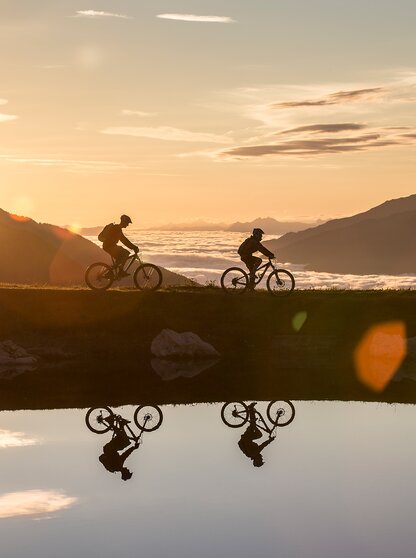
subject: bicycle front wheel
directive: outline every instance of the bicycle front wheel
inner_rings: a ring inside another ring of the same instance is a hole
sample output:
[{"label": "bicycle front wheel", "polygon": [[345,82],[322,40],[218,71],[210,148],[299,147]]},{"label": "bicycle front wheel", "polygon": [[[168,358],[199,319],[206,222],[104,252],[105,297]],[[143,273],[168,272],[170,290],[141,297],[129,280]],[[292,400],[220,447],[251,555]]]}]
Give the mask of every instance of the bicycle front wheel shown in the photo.
[{"label": "bicycle front wheel", "polygon": [[114,275],[113,270],[111,266],[105,263],[98,262],[91,265],[87,268],[85,275],[85,279],[86,283],[91,289],[96,290],[106,290],[113,284],[114,280]]},{"label": "bicycle front wheel", "polygon": [[249,283],[249,278],[245,271],[240,268],[233,267],[226,270],[221,277],[220,283],[223,290],[228,294],[243,294],[247,290]]},{"label": "bicycle front wheel", "polygon": [[147,405],[143,405],[138,407],[135,411],[134,416],[134,420],[136,425],[140,430],[144,431],[149,432],[153,431],[157,429],[161,426],[163,419],[163,415],[162,410],[157,406]]},{"label": "bicycle front wheel", "polygon": [[267,408],[267,415],[270,422],[279,427],[284,427],[291,423],[295,417],[295,409],[293,404],[289,401],[285,401],[274,401],[270,402]]},{"label": "bicycle front wheel", "polygon": [[139,266],[136,270],[134,274],[134,282],[137,288],[141,290],[157,290],[161,286],[162,282],[162,273],[160,269],[155,265],[146,263]]},{"label": "bicycle front wheel", "polygon": [[85,420],[87,427],[93,432],[99,434],[103,434],[107,432],[111,429],[112,422],[112,418],[114,415],[113,411],[108,407],[101,407],[97,408],[93,408],[89,409],[86,415]]},{"label": "bicycle front wheel", "polygon": [[224,423],[228,426],[232,428],[237,428],[243,426],[248,420],[248,409],[247,405],[243,402],[230,402],[224,404],[221,410],[221,418]]},{"label": "bicycle front wheel", "polygon": [[286,296],[290,294],[293,290],[295,286],[295,280],[293,276],[289,271],[282,269],[275,269],[269,276],[267,280],[267,288],[270,293],[277,296]]}]

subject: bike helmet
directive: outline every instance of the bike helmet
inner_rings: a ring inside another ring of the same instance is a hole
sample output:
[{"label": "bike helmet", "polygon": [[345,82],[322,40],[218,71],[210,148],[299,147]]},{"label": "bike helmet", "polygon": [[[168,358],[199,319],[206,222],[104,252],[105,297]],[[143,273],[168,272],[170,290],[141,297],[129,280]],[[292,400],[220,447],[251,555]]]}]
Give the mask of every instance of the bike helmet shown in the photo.
[{"label": "bike helmet", "polygon": [[121,214],[120,221],[123,222],[124,222],[128,224],[132,223],[132,222],[131,218],[127,215],[123,214],[122,216]]},{"label": "bike helmet", "polygon": [[254,228],[252,234],[255,237],[257,237],[265,234],[263,230],[259,228]]}]

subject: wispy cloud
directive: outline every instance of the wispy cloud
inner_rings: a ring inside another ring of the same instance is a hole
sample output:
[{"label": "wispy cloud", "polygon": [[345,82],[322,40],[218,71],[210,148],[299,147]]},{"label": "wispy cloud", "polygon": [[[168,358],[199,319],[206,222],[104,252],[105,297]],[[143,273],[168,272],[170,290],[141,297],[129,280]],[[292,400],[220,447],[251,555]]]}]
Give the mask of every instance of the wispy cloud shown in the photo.
[{"label": "wispy cloud", "polygon": [[154,139],[179,142],[191,142],[214,143],[230,143],[231,141],[230,137],[226,135],[220,135],[208,133],[195,132],[171,127],[159,126],[161,127],[109,127],[102,130],[102,133],[113,135],[121,135]]},{"label": "wispy cloud", "polygon": [[77,10],[75,17],[99,18],[109,18],[128,19],[132,19],[131,17],[124,14],[92,10]]},{"label": "wispy cloud", "polygon": [[187,14],[169,13],[165,13],[163,14],[158,14],[157,17],[162,19],[166,19],[180,21],[191,22],[214,23],[232,23],[236,21],[230,17],[224,16],[202,15]]},{"label": "wispy cloud", "polygon": [[94,160],[85,160],[45,157],[34,155],[24,155],[8,154],[6,155],[0,155],[0,163],[27,165],[46,167],[57,167],[69,172],[81,172],[102,173],[126,170],[137,170],[142,167],[127,164],[122,162]]},{"label": "wispy cloud", "polygon": [[[350,126],[349,128],[342,124],[333,124],[329,130],[325,130],[325,125],[318,125],[304,126],[283,132],[289,134],[293,137],[276,142],[234,147],[217,153],[218,158],[235,159],[258,158],[268,156],[281,156],[312,157],[344,153],[360,152],[396,146],[412,147],[416,145],[416,134],[400,134],[387,128],[368,128],[364,125],[360,125],[356,128]],[[319,133],[331,132],[338,134],[349,130],[353,131],[351,135],[323,136]],[[354,131],[366,129],[366,133],[355,135]],[[278,133],[275,137],[283,135]]]},{"label": "wispy cloud", "polygon": [[302,132],[309,132],[318,134],[321,133],[338,133],[343,131],[347,131],[360,130],[366,127],[364,124],[352,123],[342,123],[338,124],[318,124],[302,126],[297,127],[282,131],[277,134],[282,135],[297,133]]},{"label": "wispy cloud", "polygon": [[26,491],[6,493],[0,496],[0,519],[21,516],[29,516],[36,517],[48,515],[70,507],[77,501],[77,498],[68,496],[61,492],[54,490],[28,490]]},{"label": "wispy cloud", "polygon": [[122,115],[127,116],[131,116],[148,117],[157,116],[158,113],[154,112],[150,112],[135,110],[123,109],[121,112]]},{"label": "wispy cloud", "polygon": [[272,108],[292,108],[316,106],[334,105],[339,104],[353,102],[355,101],[373,98],[383,95],[384,91],[383,87],[374,87],[376,88],[371,88],[346,91],[339,91],[325,96],[321,98],[309,100],[291,101],[275,103],[271,104]]}]

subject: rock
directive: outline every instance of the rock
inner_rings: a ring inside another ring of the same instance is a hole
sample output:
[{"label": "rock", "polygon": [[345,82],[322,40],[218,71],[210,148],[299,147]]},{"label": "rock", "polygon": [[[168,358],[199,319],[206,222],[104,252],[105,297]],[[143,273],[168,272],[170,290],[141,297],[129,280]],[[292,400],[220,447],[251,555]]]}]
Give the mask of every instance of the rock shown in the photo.
[{"label": "rock", "polygon": [[0,342],[0,379],[9,380],[22,373],[34,370],[37,364],[37,358],[29,353],[24,349],[11,340]]},{"label": "rock", "polygon": [[217,350],[212,345],[202,340],[197,334],[190,332],[179,333],[169,329],[163,329],[153,340],[151,346],[151,351],[154,356],[161,358],[175,359],[188,358],[211,358],[220,356]]},{"label": "rock", "polygon": [[186,377],[190,378],[200,374],[202,372],[215,365],[220,360],[217,358],[208,358],[193,360],[195,359],[174,359],[169,359],[153,358],[151,361],[151,365],[154,371],[165,381],[170,381],[179,377]]},{"label": "rock", "polygon": [[11,340],[7,340],[0,343],[0,367],[11,367],[25,365],[36,364],[37,358],[29,353],[24,349],[12,341]]}]

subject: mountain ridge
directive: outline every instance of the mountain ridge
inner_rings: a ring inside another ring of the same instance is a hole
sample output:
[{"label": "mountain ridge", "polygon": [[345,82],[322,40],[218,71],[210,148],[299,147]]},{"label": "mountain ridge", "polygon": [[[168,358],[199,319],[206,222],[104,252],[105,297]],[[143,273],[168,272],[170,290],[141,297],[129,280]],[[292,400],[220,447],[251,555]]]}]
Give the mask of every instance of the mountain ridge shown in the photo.
[{"label": "mountain ridge", "polygon": [[265,245],[277,254],[279,260],[304,265],[310,270],[346,274],[416,274],[416,249],[411,241],[416,236],[416,194],[407,197],[389,200],[369,210],[353,216],[328,222],[322,225],[296,233],[287,234],[276,240],[266,241]]}]

